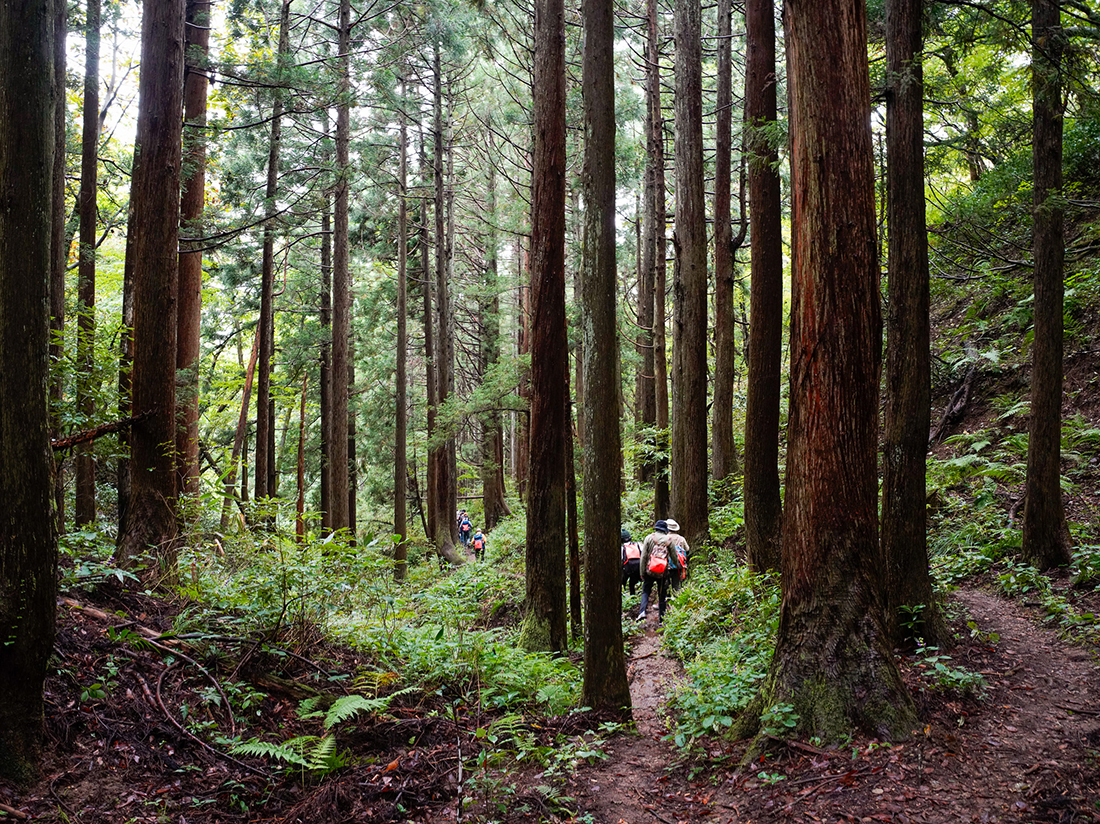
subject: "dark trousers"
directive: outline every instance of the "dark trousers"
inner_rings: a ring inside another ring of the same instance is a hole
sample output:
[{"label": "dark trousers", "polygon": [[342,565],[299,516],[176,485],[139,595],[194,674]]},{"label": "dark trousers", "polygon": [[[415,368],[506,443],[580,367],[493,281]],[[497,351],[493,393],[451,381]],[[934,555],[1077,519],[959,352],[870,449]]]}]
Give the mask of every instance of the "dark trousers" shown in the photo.
[{"label": "dark trousers", "polygon": [[662,620],[665,613],[669,594],[669,580],[667,577],[661,578],[655,578],[648,576],[642,576],[643,583],[639,617],[644,617],[652,590],[655,582],[657,586],[659,620]]}]

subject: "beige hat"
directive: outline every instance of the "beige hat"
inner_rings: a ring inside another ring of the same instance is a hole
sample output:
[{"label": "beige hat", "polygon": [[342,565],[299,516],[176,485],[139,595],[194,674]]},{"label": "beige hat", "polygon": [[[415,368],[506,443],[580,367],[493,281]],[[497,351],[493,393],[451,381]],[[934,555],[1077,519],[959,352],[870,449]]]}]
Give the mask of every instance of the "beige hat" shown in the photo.
[{"label": "beige hat", "polygon": [[666,519],[666,525],[669,532],[677,532],[680,528],[679,523],[672,519]]}]

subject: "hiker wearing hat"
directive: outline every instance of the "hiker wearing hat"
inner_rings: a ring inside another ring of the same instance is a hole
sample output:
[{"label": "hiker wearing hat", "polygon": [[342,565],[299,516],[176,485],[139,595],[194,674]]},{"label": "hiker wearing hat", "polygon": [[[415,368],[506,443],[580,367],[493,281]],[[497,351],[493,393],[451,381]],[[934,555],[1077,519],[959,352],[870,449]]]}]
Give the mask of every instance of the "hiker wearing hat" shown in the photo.
[{"label": "hiker wearing hat", "polygon": [[677,534],[680,528],[678,523],[672,519],[667,519],[666,524],[669,534],[669,540],[675,550],[679,569],[671,578],[671,589],[676,590],[682,582],[686,580],[688,572],[689,544],[682,535]]},{"label": "hiker wearing hat", "polygon": [[640,561],[640,568],[643,585],[640,608],[637,620],[644,621],[650,596],[655,582],[657,586],[659,625],[663,623],[669,592],[669,585],[672,577],[679,574],[678,555],[674,538],[679,536],[669,536],[669,523],[664,520],[658,520],[654,526],[654,531],[643,540]]}]

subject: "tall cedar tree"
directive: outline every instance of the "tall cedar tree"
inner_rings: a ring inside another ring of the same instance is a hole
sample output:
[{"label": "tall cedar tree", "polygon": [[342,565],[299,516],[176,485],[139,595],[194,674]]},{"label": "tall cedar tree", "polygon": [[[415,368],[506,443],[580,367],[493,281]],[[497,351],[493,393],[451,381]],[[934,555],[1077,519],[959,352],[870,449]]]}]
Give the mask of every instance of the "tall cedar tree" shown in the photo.
[{"label": "tall cedar tree", "polygon": [[630,696],[623,650],[619,548],[621,462],[619,353],[616,314],[614,23],[612,5],[602,0],[586,0],[583,6],[585,31],[583,77],[585,124],[584,184],[586,211],[582,313],[583,367],[586,390],[582,411],[589,436],[584,451],[585,640],[582,703],[595,709],[629,714]]},{"label": "tall cedar tree", "polygon": [[265,195],[265,213],[262,248],[259,324],[259,352],[256,373],[256,432],[254,496],[257,501],[274,496],[276,492],[273,485],[275,456],[272,448],[274,431],[274,413],[270,389],[274,342],[274,248],[278,207],[277,200],[280,165],[283,104],[282,72],[289,61],[289,34],[290,0],[282,0],[276,58],[278,68],[272,109]]},{"label": "tall cedar tree", "polygon": [[43,685],[55,635],[57,549],[53,511],[47,387],[55,133],[55,95],[63,95],[63,79],[54,75],[56,24],[54,0],[14,0],[0,4],[0,335],[0,499],[3,503],[0,537],[0,647],[0,777],[27,784],[35,777],[42,748],[44,710]]},{"label": "tall cedar tree", "polygon": [[[498,277],[498,258],[496,168],[495,163],[489,163],[486,183],[488,215],[488,229],[486,243],[485,285],[486,295],[482,300],[480,313],[482,330],[479,340],[479,374],[483,377],[500,361],[500,305]],[[482,415],[482,431],[480,449],[484,526],[490,531],[504,518],[511,514],[505,495],[502,415],[498,409]],[[490,127],[487,137],[490,154],[495,151],[494,135]]]},{"label": "tall cedar tree", "polygon": [[788,0],[784,7],[791,117],[793,266],[790,399],[785,511],[782,535],[782,603],[775,652],[762,697],[766,706],[788,702],[799,717],[797,732],[835,743],[857,729],[891,741],[909,735],[916,719],[882,621],[884,577],[878,543],[877,476],[878,395],[881,334],[871,133],[867,114],[870,104],[864,0]]},{"label": "tall cedar tree", "polygon": [[[394,532],[396,536],[394,576],[397,581],[405,579],[407,572],[407,516],[406,512],[407,490],[407,292],[408,229],[407,210],[407,158],[408,144],[406,119],[402,111],[399,115],[398,168],[398,216],[397,239],[398,263],[397,274],[395,403],[394,494]],[[401,97],[404,102],[406,90],[404,78],[401,82]]]},{"label": "tall cedar tree", "polygon": [[340,0],[338,12],[339,98],[337,105],[336,142],[336,173],[333,226],[333,317],[332,321],[331,444],[330,488],[331,527],[336,530],[350,527],[348,440],[349,431],[348,392],[350,318],[349,225],[349,181],[350,99],[351,93],[350,70],[350,0]]},{"label": "tall cedar tree", "polygon": [[[436,403],[442,408],[454,392],[454,317],[450,298],[449,275],[452,248],[453,210],[446,188],[443,101],[443,78],[441,49],[438,41],[434,46],[433,63],[434,105],[433,122],[433,171],[435,198],[435,306],[436,328],[434,367],[436,383]],[[457,485],[456,442],[452,432],[435,449],[436,502],[437,506],[435,544],[438,553],[453,564],[464,560],[456,550],[457,534]]]},{"label": "tall cedar tree", "polygon": [[176,573],[175,520],[175,386],[179,208],[182,126],[184,33],[184,0],[144,0],[137,134],[131,193],[131,224],[128,254],[133,266],[133,341],[132,408],[137,420],[132,428],[131,497],[124,532],[120,535],[118,553],[120,564],[130,564],[152,547],[160,562],[159,574],[171,579]]},{"label": "tall cedar tree", "polygon": [[1032,354],[1031,401],[1022,550],[1023,559],[1042,570],[1070,563],[1070,544],[1060,485],[1061,406],[1063,377],[1064,213],[1062,186],[1063,124],[1060,71],[1065,43],[1060,21],[1059,0],[1032,0],[1033,145],[1033,250],[1034,330]]},{"label": "tall cedar tree", "polygon": [[676,185],[673,351],[671,478],[671,513],[680,523],[684,535],[692,547],[700,545],[709,533],[707,429],[707,240],[704,189],[702,120],[702,17],[700,0],[676,0],[674,23],[676,51],[675,76],[675,163]]},{"label": "tall cedar tree", "polygon": [[[86,10],[85,40],[86,44],[81,159],[81,176],[77,207],[79,214],[78,284],[77,288],[78,320],[76,399],[77,407],[89,425],[95,415],[94,364],[96,270],[97,184],[99,129],[99,68],[101,9],[99,0],[88,0]],[[75,455],[74,523],[78,527],[96,522],[96,477],[93,443],[89,442],[76,447]]]},{"label": "tall cedar tree", "polygon": [[528,502],[526,528],[526,612],[520,643],[527,650],[563,651],[566,647],[565,548],[566,544],[565,469],[567,355],[564,269],[566,153],[565,93],[564,0],[535,0],[533,89],[534,145],[532,162],[531,303],[530,337],[531,364]]},{"label": "tall cedar tree", "polygon": [[186,0],[184,107],[184,138],[183,189],[181,195],[181,248],[179,258],[179,299],[177,345],[177,368],[181,384],[179,422],[176,442],[178,482],[181,496],[197,497],[200,490],[198,418],[199,385],[198,380],[201,322],[203,208],[205,199],[206,150],[205,135],[208,84],[207,77],[211,0]]},{"label": "tall cedar tree", "polygon": [[712,420],[712,469],[714,480],[721,480],[738,471],[738,458],[734,439],[733,414],[736,348],[734,314],[734,239],[732,231],[730,200],[731,189],[732,121],[732,20],[730,0],[718,0],[718,17],[715,183],[714,193],[715,341],[715,357]]},{"label": "tall cedar tree", "polygon": [[782,507],[778,463],[779,447],[783,272],[781,220],[781,196],[777,149],[768,136],[777,119],[776,41],[773,0],[745,0],[747,58],[745,86],[751,239],[750,332],[747,347],[747,396],[745,426],[744,504],[748,560],[754,571],[778,570]]},{"label": "tall cedar tree", "polygon": [[[66,94],[55,94],[55,142],[54,155],[50,298],[50,364],[59,363],[63,355],[63,333],[65,321],[65,282],[67,269],[69,245],[66,229],[65,193],[66,175]],[[66,36],[68,21],[66,2],[55,2],[54,77],[66,77]],[[60,437],[61,421],[61,406],[64,378],[61,369],[50,369],[49,391],[51,411],[51,438]],[[64,456],[54,454],[54,498],[59,533],[65,532],[65,509]]]},{"label": "tall cedar tree", "polygon": [[[921,19],[922,0],[887,0],[886,9],[887,82],[886,86],[887,202],[889,268],[886,328],[887,333],[882,478],[882,550],[887,572],[886,624],[896,645],[921,637],[929,644],[943,644],[951,639],[934,599],[927,555],[925,475],[930,423],[930,386],[929,269],[925,211],[923,145],[923,87]],[[923,606],[918,622],[898,622],[901,606]]]},{"label": "tall cedar tree", "polygon": [[[641,484],[652,484],[656,469],[654,450],[655,442],[650,434],[656,425],[656,404],[654,370],[654,287],[656,272],[655,170],[654,153],[656,140],[654,107],[647,102],[645,116],[646,152],[643,179],[639,251],[640,257],[636,315],[638,340],[636,347],[639,365],[636,374],[636,418],[638,426],[644,433],[636,469],[636,479]],[[649,75],[653,74],[653,66],[649,64],[649,46],[647,41],[647,96],[649,84]]]},{"label": "tall cedar tree", "polygon": [[647,100],[653,123],[653,138],[650,161],[654,172],[653,210],[653,230],[655,235],[653,297],[653,322],[652,326],[654,359],[653,368],[657,439],[654,445],[658,457],[654,475],[654,519],[667,518],[670,503],[668,451],[669,402],[666,345],[666,313],[665,309],[667,245],[666,227],[667,219],[665,196],[665,127],[661,93],[660,50],[661,34],[657,0],[647,0]]}]

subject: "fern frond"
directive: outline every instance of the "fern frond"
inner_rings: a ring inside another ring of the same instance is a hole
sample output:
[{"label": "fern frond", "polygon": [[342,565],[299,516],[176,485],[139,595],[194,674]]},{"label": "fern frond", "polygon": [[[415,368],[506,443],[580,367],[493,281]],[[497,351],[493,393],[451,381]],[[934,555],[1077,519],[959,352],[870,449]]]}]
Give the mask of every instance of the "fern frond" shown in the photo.
[{"label": "fern frond", "polygon": [[[241,743],[231,748],[230,753],[238,755],[275,759],[294,765],[308,768],[309,764],[301,753],[303,738],[315,739],[315,736],[307,736],[289,740],[289,741],[277,744],[266,742],[256,739]],[[300,745],[298,749],[294,749],[296,744]]]}]

